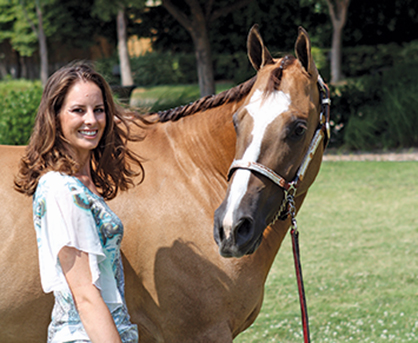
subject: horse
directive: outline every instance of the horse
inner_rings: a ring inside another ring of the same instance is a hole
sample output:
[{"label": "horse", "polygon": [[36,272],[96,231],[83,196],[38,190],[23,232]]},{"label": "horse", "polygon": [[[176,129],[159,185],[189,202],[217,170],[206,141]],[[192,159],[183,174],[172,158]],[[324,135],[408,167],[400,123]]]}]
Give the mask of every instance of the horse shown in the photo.
[{"label": "horse", "polygon": [[[249,33],[247,43],[249,60],[257,72],[253,78],[220,94],[202,98],[191,104],[171,110],[149,114],[146,118],[152,123],[144,127],[132,125],[133,133],[146,136],[144,140],[130,143],[130,148],[144,158],[145,178],[142,184],[118,195],[109,205],[122,220],[125,230],[122,247],[127,305],[132,321],[138,325],[141,342],[183,342],[228,343],[253,323],[261,309],[265,282],[271,266],[290,225],[289,215],[270,223],[286,192],[261,173],[235,166],[229,171],[234,160],[251,160],[273,169],[287,180],[292,180],[309,149],[310,142],[320,122],[321,95],[317,85],[319,76],[312,57],[310,40],[306,31],[300,27],[295,46],[296,57],[273,58],[262,40],[258,27],[254,26]],[[0,189],[0,257],[0,343],[45,342],[54,296],[42,292],[39,275],[36,240],[32,219],[31,199],[13,190],[13,179],[25,147],[1,146],[0,151],[1,170]],[[296,212],[300,207],[320,168],[324,147],[321,143],[314,152],[309,152],[310,161],[294,199]]]}]

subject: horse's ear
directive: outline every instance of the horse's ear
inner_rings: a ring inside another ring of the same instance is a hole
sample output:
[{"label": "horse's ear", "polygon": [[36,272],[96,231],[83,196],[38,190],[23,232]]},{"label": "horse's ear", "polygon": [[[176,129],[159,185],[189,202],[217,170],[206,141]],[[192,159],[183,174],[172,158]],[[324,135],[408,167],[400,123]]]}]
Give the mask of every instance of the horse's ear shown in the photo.
[{"label": "horse's ear", "polygon": [[247,43],[248,56],[250,61],[253,66],[257,71],[265,65],[273,63],[273,59],[269,51],[264,45],[263,41],[259,32],[257,23],[251,29],[248,36]]},{"label": "horse's ear", "polygon": [[307,32],[303,27],[299,27],[299,32],[298,37],[295,44],[295,52],[298,59],[307,72],[316,79],[318,74],[318,72],[313,59],[311,52],[311,44],[309,36]]}]

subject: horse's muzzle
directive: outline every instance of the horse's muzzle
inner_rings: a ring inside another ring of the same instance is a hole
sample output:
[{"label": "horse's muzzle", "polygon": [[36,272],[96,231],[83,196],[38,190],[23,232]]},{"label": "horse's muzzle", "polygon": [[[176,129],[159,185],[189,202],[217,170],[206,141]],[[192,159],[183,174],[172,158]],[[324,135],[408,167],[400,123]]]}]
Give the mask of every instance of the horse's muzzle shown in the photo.
[{"label": "horse's muzzle", "polygon": [[239,258],[245,255],[251,254],[256,251],[260,244],[262,239],[262,232],[261,234],[257,232],[254,220],[248,217],[241,217],[239,220],[233,221],[232,225],[228,227],[224,227],[223,223],[224,213],[222,205],[215,211],[214,232],[214,238],[219,248],[220,255],[224,257],[232,257]]}]

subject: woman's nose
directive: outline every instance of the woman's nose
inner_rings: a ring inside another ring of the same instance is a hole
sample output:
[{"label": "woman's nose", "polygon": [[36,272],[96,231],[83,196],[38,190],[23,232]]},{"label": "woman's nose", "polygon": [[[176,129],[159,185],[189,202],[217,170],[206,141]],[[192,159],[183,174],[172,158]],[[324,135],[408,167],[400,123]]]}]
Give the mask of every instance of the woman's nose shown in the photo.
[{"label": "woman's nose", "polygon": [[96,115],[94,109],[89,109],[86,111],[85,118],[85,123],[88,124],[95,124],[97,121]]}]

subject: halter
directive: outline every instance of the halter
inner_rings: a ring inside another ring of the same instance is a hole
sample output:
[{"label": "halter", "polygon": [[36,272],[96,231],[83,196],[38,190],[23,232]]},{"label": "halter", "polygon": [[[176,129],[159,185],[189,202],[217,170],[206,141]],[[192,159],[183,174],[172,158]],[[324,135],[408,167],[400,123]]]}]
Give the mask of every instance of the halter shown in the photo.
[{"label": "halter", "polygon": [[287,218],[290,213],[290,205],[294,200],[297,190],[304,178],[306,172],[314,156],[317,149],[323,140],[325,148],[328,143],[330,138],[330,126],[329,122],[330,118],[330,105],[331,101],[329,95],[329,89],[320,76],[319,75],[317,83],[321,99],[321,109],[319,123],[304,159],[295,177],[292,181],[288,182],[286,180],[271,169],[257,162],[241,160],[235,160],[230,167],[228,174],[228,181],[236,169],[245,169],[253,171],[266,177],[281,188],[284,190],[284,196],[282,202],[278,211],[269,225],[273,224],[279,219],[283,220]]}]

